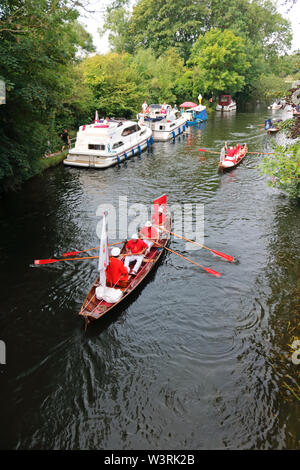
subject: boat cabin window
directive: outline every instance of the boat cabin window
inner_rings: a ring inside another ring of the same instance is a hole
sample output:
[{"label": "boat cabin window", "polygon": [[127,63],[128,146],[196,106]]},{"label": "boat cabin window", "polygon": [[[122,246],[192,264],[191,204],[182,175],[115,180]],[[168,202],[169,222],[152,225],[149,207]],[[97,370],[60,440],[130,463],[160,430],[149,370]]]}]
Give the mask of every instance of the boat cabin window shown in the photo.
[{"label": "boat cabin window", "polygon": [[125,144],[121,141],[116,143],[115,143],[112,148],[113,149],[119,148],[120,147],[124,145]]},{"label": "boat cabin window", "polygon": [[165,126],[161,125],[159,127],[160,130],[164,130],[165,128]]},{"label": "boat cabin window", "polygon": [[105,150],[105,145],[92,144],[88,144],[88,149],[93,150]]},{"label": "boat cabin window", "polygon": [[139,125],[137,124],[132,126],[131,126],[124,129],[122,133],[122,136],[127,136],[134,133],[139,131],[140,129]]}]

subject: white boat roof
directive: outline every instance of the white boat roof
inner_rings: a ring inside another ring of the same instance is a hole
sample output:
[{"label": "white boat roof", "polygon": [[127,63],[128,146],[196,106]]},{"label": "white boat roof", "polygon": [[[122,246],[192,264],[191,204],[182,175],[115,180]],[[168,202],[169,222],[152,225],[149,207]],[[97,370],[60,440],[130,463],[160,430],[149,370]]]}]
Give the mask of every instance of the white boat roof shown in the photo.
[{"label": "white boat roof", "polygon": [[109,120],[106,125],[102,122],[96,122],[87,125],[83,125],[79,127],[79,132],[87,136],[110,137],[117,130],[123,131],[125,128],[130,127],[138,124],[134,121],[120,120]]},{"label": "white boat roof", "polygon": [[206,106],[200,105],[197,106],[192,108],[190,108],[185,111],[195,111],[200,112],[206,109]]}]

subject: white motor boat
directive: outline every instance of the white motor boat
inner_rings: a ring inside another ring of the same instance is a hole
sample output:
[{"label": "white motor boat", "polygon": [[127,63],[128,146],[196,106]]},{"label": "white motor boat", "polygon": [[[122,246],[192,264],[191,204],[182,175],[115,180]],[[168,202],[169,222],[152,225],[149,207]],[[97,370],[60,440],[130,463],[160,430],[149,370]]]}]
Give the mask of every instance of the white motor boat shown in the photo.
[{"label": "white motor boat", "polygon": [[153,141],[151,129],[147,126],[139,124],[133,121],[113,119],[108,121],[104,120],[99,120],[97,111],[96,114],[94,124],[80,126],[77,134],[75,146],[69,152],[67,157],[64,161],[65,165],[80,167],[91,167],[99,169],[103,169],[121,162],[142,151],[151,145]]},{"label": "white motor boat", "polygon": [[286,106],[286,101],[281,99],[276,101],[271,105],[270,105],[269,109],[270,109],[274,111],[284,108],[285,104]]},{"label": "white motor boat", "polygon": [[164,106],[159,104],[151,104],[148,108],[146,112],[138,114],[139,123],[143,124],[147,126],[151,129],[154,141],[167,141],[173,138],[173,139],[184,132],[186,124],[187,118],[181,115],[177,109],[174,109],[169,105]]},{"label": "white motor boat", "polygon": [[231,95],[220,95],[219,97],[219,101],[216,107],[216,111],[227,112],[231,111],[235,111],[237,108],[236,103],[233,99],[232,101]]}]

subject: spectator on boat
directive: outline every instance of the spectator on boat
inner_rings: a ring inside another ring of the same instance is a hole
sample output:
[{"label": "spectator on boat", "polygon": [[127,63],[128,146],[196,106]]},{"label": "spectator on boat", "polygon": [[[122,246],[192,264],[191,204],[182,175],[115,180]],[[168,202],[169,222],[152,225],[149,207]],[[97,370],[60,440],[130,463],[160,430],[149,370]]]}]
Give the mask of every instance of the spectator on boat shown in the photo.
[{"label": "spectator on boat", "polygon": [[175,111],[173,112],[178,112],[178,109],[176,104],[175,103],[173,110]]},{"label": "spectator on boat", "polygon": [[103,124],[106,125],[110,124],[109,123],[109,118],[107,117],[103,120]]},{"label": "spectator on boat", "polygon": [[145,114],[148,107],[146,100],[145,100],[142,106],[142,113]]},{"label": "spectator on boat", "polygon": [[130,263],[135,262],[134,267],[131,273],[132,275],[136,275],[144,259],[144,255],[148,249],[148,245],[141,239],[140,240],[137,234],[133,234],[131,238],[127,243],[125,248],[127,256],[126,255],[124,265],[129,274],[131,268],[129,267]]},{"label": "spectator on boat", "polygon": [[161,114],[167,114],[167,106],[166,102],[164,102],[161,109]]},{"label": "spectator on boat", "polygon": [[141,237],[145,242],[148,246],[147,254],[148,253],[149,253],[154,243],[154,241],[159,239],[159,231],[153,227],[151,221],[147,221],[140,231],[140,235]]},{"label": "spectator on boat", "polygon": [[68,150],[70,146],[70,141],[68,131],[69,130],[65,129],[64,130],[60,136],[63,142],[62,151],[61,149],[62,153],[65,149],[65,147],[66,145]]},{"label": "spectator on boat", "polygon": [[115,287],[124,286],[128,281],[128,271],[121,260],[117,258],[120,254],[121,249],[114,247],[111,251],[111,255],[109,258],[109,264],[106,270],[106,285],[109,287]]},{"label": "spectator on boat", "polygon": [[199,104],[200,106],[202,101],[202,96],[200,92],[198,96]]}]

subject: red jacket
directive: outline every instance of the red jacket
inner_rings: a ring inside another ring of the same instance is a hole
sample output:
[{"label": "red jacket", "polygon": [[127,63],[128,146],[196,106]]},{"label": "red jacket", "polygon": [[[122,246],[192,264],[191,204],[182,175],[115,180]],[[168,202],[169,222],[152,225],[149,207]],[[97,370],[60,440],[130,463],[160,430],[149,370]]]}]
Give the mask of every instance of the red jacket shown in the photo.
[{"label": "red jacket", "polygon": [[126,249],[130,250],[132,254],[139,253],[145,249],[146,247],[148,250],[148,246],[143,240],[139,239],[135,242],[133,240],[129,240],[126,245]]},{"label": "red jacket", "polygon": [[146,237],[148,239],[159,239],[159,235],[157,230],[153,227],[146,227],[144,226],[140,231],[140,233]]},{"label": "red jacket", "polygon": [[128,271],[121,260],[117,258],[113,257],[109,257],[109,264],[106,270],[106,285],[112,287],[118,284],[120,280],[128,281]]},{"label": "red jacket", "polygon": [[235,149],[228,149],[227,152],[227,156],[229,157],[233,157],[235,153]]}]

